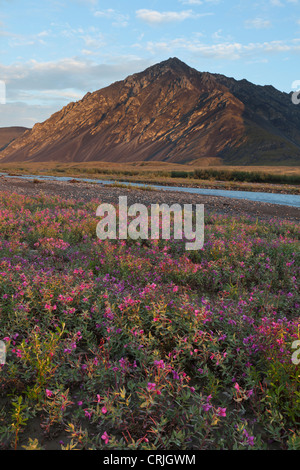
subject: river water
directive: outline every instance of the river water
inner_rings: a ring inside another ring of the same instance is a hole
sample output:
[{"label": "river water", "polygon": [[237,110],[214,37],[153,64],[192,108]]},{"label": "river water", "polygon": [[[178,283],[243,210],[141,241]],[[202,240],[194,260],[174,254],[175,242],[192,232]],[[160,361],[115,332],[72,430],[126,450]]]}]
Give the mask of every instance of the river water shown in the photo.
[{"label": "river water", "polygon": [[[229,197],[227,198],[244,199],[259,202],[291,206],[300,208],[300,195],[287,194],[267,193],[262,192],[240,191],[227,190],[207,189],[188,187],[166,186],[151,184],[150,187],[163,190],[176,191],[207,195]],[[18,175],[18,178],[27,179],[49,180],[64,181],[69,181],[70,179],[78,181],[103,184],[111,184],[116,181],[111,180],[110,181],[106,180],[83,178],[73,178],[61,176],[39,175]],[[146,184],[117,181],[117,183],[126,184],[132,186],[144,186]],[[8,178],[16,178],[14,176],[3,173],[0,174]]]}]

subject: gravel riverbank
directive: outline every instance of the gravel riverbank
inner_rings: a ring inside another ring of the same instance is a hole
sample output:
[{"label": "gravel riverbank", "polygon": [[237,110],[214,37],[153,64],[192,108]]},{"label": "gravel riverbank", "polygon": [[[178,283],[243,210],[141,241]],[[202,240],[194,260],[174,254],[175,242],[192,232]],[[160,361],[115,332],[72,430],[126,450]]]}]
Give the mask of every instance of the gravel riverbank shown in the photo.
[{"label": "gravel riverbank", "polygon": [[99,184],[69,181],[42,181],[26,180],[18,178],[10,178],[0,177],[0,191],[6,191],[21,194],[27,196],[33,196],[42,193],[49,195],[56,195],[68,199],[80,200],[85,201],[97,200],[101,203],[118,203],[119,196],[128,196],[128,206],[136,202],[148,205],[152,203],[165,203],[170,205],[174,203],[185,204],[204,204],[206,214],[212,213],[225,214],[240,216],[244,215],[260,219],[269,219],[276,218],[296,221],[300,221],[300,209],[293,207],[266,203],[254,202],[246,200],[233,199],[219,196],[198,195],[182,192],[158,190],[144,190]]}]

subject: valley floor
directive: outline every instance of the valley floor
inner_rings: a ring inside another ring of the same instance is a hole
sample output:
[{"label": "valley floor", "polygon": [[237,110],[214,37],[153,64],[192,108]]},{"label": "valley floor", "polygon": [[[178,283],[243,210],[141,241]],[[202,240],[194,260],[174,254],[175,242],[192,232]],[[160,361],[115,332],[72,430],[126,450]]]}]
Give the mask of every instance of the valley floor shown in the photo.
[{"label": "valley floor", "polygon": [[[7,356],[0,368],[0,450],[145,450],[149,451],[242,450],[300,450],[299,420],[300,416],[299,386],[300,348],[299,288],[298,283],[300,261],[299,240],[299,209],[289,207],[216,197],[71,182],[42,182],[1,177],[0,185],[0,346]],[[128,203],[199,203],[205,206],[205,238],[202,250],[187,251],[182,240],[99,240],[96,235],[96,208],[101,203],[116,203],[120,195],[128,197]]]},{"label": "valley floor", "polygon": [[139,203],[147,205],[154,203],[165,203],[170,205],[174,203],[187,204],[204,204],[205,208],[205,213],[225,214],[239,216],[243,215],[260,219],[268,219],[273,218],[300,221],[300,210],[297,208],[272,204],[248,201],[215,196],[198,195],[168,191],[128,189],[116,186],[110,186],[88,183],[79,183],[71,180],[67,182],[52,181],[50,182],[32,181],[15,178],[8,178],[2,177],[0,180],[0,191],[11,191],[21,195],[32,196],[37,195],[42,193],[46,195],[56,195],[68,199],[81,200],[85,202],[98,199],[102,203],[118,203],[118,197],[127,195],[128,200],[128,204]]}]

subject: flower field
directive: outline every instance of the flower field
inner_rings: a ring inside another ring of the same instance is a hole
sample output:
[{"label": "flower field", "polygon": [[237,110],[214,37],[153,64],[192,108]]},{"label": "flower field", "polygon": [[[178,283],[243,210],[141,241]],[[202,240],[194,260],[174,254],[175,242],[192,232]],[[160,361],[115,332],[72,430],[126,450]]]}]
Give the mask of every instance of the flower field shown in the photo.
[{"label": "flower field", "polygon": [[182,240],[136,241],[131,240],[101,241],[96,237],[96,209],[101,201],[86,202],[42,195],[31,197],[3,192],[0,196],[0,340],[6,344],[6,363],[0,366],[0,449],[136,449],[140,450],[275,449],[300,449],[299,355],[294,346],[300,337],[298,273],[299,269],[299,224],[287,221],[259,221],[246,217],[235,217],[210,214],[205,216],[205,242],[202,250],[187,252]]}]

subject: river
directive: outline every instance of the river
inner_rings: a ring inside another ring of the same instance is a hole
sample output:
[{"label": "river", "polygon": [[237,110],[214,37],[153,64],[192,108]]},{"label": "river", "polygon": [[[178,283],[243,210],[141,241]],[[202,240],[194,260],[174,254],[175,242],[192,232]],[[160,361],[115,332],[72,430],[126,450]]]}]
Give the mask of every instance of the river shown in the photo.
[{"label": "river", "polygon": [[[187,192],[195,194],[199,194],[225,197],[230,198],[251,200],[251,201],[283,205],[300,208],[300,195],[271,193],[245,191],[223,190],[187,187],[167,186],[152,184],[148,186],[156,189],[174,191]],[[28,179],[48,180],[63,181],[69,181],[71,178],[62,176],[38,175],[18,175],[17,178]],[[85,182],[104,184],[111,184],[116,182],[112,180],[106,180],[83,178],[72,178],[73,180]],[[116,181],[118,183],[133,186],[140,186],[145,187],[146,184]],[[7,178],[15,178],[16,176],[9,175],[4,173],[0,173]]]}]

